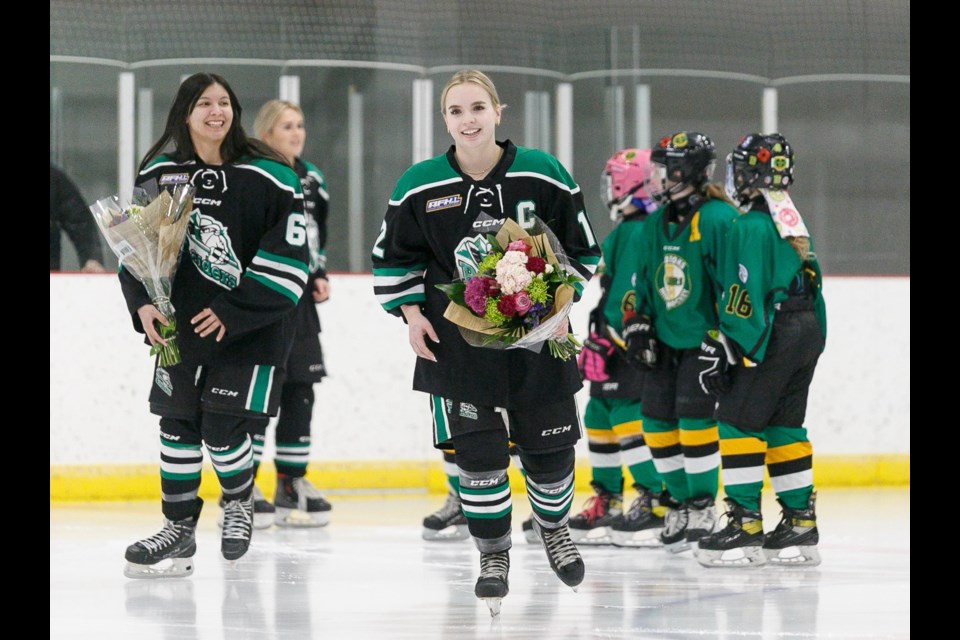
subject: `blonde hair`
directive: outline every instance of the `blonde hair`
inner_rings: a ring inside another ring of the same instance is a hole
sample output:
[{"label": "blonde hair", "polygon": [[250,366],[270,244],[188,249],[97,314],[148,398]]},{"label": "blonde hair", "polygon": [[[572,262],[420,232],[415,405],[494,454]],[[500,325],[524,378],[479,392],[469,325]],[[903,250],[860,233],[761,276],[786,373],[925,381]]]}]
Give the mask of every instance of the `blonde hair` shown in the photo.
[{"label": "blonde hair", "polygon": [[489,94],[493,108],[501,110],[506,108],[507,104],[502,104],[492,80],[484,73],[478,70],[473,69],[457,71],[449,80],[444,87],[441,94],[440,101],[441,113],[444,113],[446,100],[448,92],[455,86],[467,83],[472,83],[481,87]]},{"label": "blonde hair", "polygon": [[263,104],[257,114],[254,124],[254,135],[262,141],[272,130],[276,125],[280,117],[285,110],[290,109],[298,113],[302,119],[304,116],[302,109],[297,105],[289,101],[276,99],[272,99]]}]

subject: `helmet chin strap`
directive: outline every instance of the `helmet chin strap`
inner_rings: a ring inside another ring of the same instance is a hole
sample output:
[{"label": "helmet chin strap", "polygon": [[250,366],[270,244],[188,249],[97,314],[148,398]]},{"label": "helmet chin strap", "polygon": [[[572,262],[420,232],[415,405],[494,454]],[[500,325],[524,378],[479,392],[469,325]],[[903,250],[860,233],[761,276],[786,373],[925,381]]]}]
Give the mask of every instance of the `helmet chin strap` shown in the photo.
[{"label": "helmet chin strap", "polygon": [[685,183],[677,183],[661,191],[660,194],[662,201],[669,202],[676,202],[677,200],[686,196],[694,191],[694,187],[692,185]]}]

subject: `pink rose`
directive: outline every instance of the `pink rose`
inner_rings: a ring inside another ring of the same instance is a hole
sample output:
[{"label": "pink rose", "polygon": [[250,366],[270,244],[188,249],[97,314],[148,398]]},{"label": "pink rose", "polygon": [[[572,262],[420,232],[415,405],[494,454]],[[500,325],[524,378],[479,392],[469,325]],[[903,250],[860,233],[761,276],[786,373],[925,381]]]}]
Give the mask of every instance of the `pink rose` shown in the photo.
[{"label": "pink rose", "polygon": [[526,314],[532,306],[533,303],[526,291],[521,291],[514,295],[514,304],[518,315],[522,316]]},{"label": "pink rose", "polygon": [[528,256],[530,252],[530,247],[522,240],[516,240],[509,243],[506,249],[508,251],[518,251],[523,253]]}]

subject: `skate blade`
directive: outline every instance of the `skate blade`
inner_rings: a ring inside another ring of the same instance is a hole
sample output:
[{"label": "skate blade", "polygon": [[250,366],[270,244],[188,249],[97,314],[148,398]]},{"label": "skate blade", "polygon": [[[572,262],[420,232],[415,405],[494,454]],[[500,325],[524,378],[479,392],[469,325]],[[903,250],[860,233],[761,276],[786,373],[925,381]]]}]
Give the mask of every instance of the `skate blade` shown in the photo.
[{"label": "skate blade", "polygon": [[502,597],[485,597],[481,598],[487,606],[490,612],[491,618],[496,618],[500,613],[501,609],[501,605]]},{"label": "skate blade", "polygon": [[765,565],[767,561],[762,549],[758,546],[722,550],[711,550],[698,548],[694,550],[694,556],[698,563],[706,567],[729,567],[738,568],[759,567]]},{"label": "skate blade", "polygon": [[274,523],[274,514],[256,514],[255,512],[253,520],[253,527],[260,530],[270,528]]},{"label": "skate blade", "polygon": [[593,545],[608,545],[613,544],[613,539],[609,527],[604,526],[585,530],[569,528],[571,540],[576,544]]},{"label": "skate blade", "polygon": [[321,527],[326,526],[329,522],[329,512],[321,512],[309,513],[294,509],[287,509],[277,507],[274,519],[274,524],[279,527],[300,528]]},{"label": "skate blade", "polygon": [[786,567],[816,566],[821,563],[821,558],[817,549],[815,546],[793,546],[782,549],[763,549],[768,565]]},{"label": "skate blade", "polygon": [[678,554],[691,549],[691,543],[685,539],[669,544],[663,544],[663,548],[667,551],[673,554]]},{"label": "skate blade", "polygon": [[174,558],[161,561],[153,565],[143,565],[132,563],[128,561],[124,569],[124,575],[128,578],[139,579],[175,578],[186,577],[192,575],[194,568],[193,557],[189,558]]},{"label": "skate blade", "polygon": [[663,544],[659,536],[662,531],[661,527],[656,529],[650,529],[633,532],[621,532],[614,530],[612,534],[613,544],[618,547],[629,548],[662,548]]},{"label": "skate blade", "polygon": [[471,534],[469,533],[468,526],[464,525],[452,525],[440,530],[435,530],[424,527],[422,530],[422,539],[429,541],[462,541],[470,538]]}]

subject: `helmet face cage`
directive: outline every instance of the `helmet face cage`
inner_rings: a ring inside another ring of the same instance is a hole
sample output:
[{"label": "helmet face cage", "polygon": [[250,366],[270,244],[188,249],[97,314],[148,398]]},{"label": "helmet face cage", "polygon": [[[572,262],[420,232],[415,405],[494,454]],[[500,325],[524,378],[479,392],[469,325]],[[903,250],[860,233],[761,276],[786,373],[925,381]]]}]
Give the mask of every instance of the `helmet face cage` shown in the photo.
[{"label": "helmet face cage", "polygon": [[777,133],[767,135],[752,133],[744,136],[727,159],[727,174],[725,184],[727,194],[733,199],[743,204],[750,199],[750,192],[754,189],[785,190],[793,184],[794,156],[792,148],[783,136]]},{"label": "helmet face cage", "polygon": [[711,139],[702,133],[690,131],[682,131],[661,139],[651,154],[651,162],[655,164],[653,174],[647,185],[647,190],[653,198],[661,202],[667,200],[669,196],[691,186],[697,188],[710,180],[716,164],[716,155],[715,146]]},{"label": "helmet face cage", "polygon": [[611,219],[615,222],[622,218],[624,214],[623,209],[630,204],[637,207],[641,213],[648,213],[655,209],[656,205],[649,197],[644,187],[650,170],[649,158],[650,150],[628,148],[618,152],[606,162],[602,175],[602,187],[601,192],[605,205],[609,210]]}]

